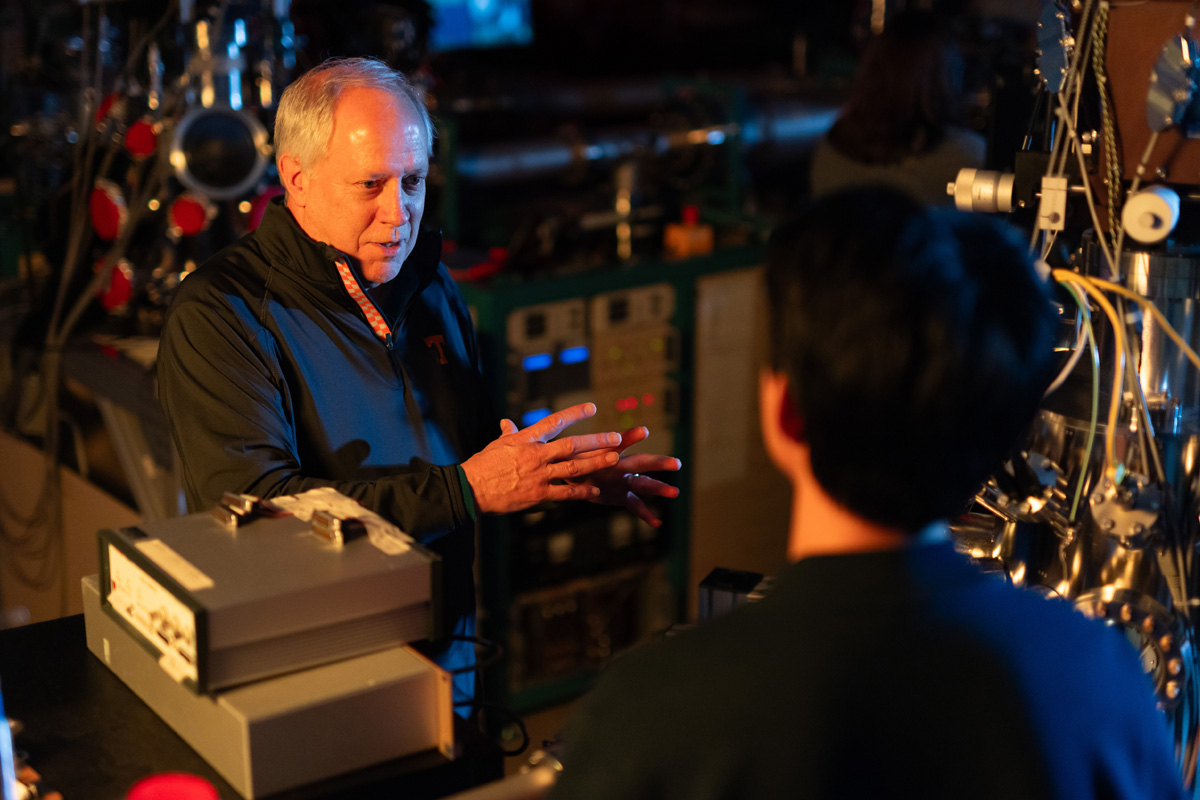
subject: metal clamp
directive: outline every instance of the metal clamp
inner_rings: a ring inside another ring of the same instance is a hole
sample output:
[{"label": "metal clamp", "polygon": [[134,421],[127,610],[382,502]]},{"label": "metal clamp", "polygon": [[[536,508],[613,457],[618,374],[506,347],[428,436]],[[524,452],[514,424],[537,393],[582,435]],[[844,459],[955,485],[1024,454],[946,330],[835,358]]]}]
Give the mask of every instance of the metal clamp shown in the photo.
[{"label": "metal clamp", "polygon": [[212,512],[213,517],[224,526],[231,529],[235,529],[242,525],[260,517],[273,517],[286,516],[287,512],[268,500],[261,499],[253,495],[240,493],[224,492],[220,503],[213,507]]},{"label": "metal clamp", "polygon": [[357,539],[367,536],[367,529],[365,523],[357,518],[341,518],[325,510],[316,510],[312,518],[312,529],[315,534],[338,546],[342,546]]}]

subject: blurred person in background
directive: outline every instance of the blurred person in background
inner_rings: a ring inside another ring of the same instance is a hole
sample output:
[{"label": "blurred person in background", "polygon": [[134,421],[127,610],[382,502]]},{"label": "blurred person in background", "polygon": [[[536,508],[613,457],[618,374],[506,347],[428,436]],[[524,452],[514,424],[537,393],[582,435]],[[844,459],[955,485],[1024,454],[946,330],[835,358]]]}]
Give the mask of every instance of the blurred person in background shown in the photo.
[{"label": "blurred person in background", "polygon": [[941,20],[929,12],[898,13],[867,45],[850,96],[829,132],[819,141],[811,162],[811,192],[817,197],[845,187],[876,183],[892,186],[927,204],[951,204],[946,188],[961,168],[984,166],[986,143],[981,135],[955,124],[959,102],[956,86],[961,82],[955,48]]}]

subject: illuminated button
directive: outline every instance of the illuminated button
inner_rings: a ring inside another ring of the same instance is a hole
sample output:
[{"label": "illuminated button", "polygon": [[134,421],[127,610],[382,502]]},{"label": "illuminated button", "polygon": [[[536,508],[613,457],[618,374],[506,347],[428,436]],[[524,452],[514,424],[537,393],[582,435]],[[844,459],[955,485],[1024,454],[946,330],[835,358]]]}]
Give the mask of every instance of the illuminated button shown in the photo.
[{"label": "illuminated button", "polygon": [[534,424],[552,413],[549,408],[540,408],[525,412],[522,416],[522,424],[527,427]]},{"label": "illuminated button", "polygon": [[564,349],[560,352],[559,357],[560,362],[564,364],[573,364],[582,362],[587,360],[590,356],[589,348],[585,346],[577,346]]},{"label": "illuminated button", "polygon": [[544,370],[551,366],[553,359],[550,353],[539,353],[530,355],[524,357],[522,362],[523,368],[527,372]]}]

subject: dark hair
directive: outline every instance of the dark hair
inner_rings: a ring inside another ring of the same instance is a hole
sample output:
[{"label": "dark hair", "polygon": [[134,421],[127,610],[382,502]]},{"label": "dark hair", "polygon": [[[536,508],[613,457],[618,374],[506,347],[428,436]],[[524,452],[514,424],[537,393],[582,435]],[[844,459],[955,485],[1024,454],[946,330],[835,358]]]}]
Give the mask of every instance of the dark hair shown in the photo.
[{"label": "dark hair", "polygon": [[870,164],[891,164],[928,151],[940,142],[954,115],[953,100],[950,90],[947,56],[951,43],[938,19],[929,12],[904,12],[889,21],[883,32],[871,39],[866,48],[849,98],[829,133],[829,141],[836,150],[857,161]]},{"label": "dark hair", "polygon": [[1048,290],[1011,228],[991,218],[926,207],[890,188],[856,188],[817,200],[798,220],[780,227],[773,237],[766,271],[772,367],[786,374],[801,417],[816,479],[835,500],[863,518],[912,531],[958,511],[991,471],[997,468],[1034,412],[1050,377],[1055,317]]}]

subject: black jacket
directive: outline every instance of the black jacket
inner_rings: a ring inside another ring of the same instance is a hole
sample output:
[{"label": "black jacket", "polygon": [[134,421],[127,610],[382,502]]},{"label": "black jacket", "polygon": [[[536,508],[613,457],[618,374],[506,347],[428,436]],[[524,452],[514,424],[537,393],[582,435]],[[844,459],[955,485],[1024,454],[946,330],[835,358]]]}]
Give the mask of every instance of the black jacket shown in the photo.
[{"label": "black jacket", "polygon": [[336,249],[308,238],[280,201],[271,203],[257,231],[218,253],[181,283],[168,314],[158,353],[159,392],[182,462],[188,508],[193,511],[210,508],[226,490],[271,497],[330,485],[390,520],[443,557],[443,618],[450,633],[473,633],[474,504],[459,463],[482,448],[499,431],[486,400],[474,330],[466,305],[440,259],[440,236],[425,230],[379,307],[394,332],[390,347],[376,335],[335,271]]}]

